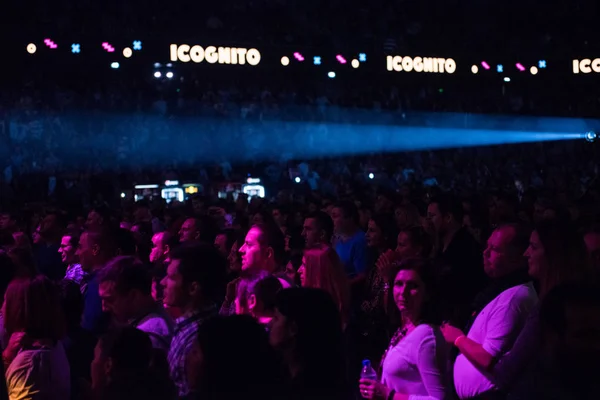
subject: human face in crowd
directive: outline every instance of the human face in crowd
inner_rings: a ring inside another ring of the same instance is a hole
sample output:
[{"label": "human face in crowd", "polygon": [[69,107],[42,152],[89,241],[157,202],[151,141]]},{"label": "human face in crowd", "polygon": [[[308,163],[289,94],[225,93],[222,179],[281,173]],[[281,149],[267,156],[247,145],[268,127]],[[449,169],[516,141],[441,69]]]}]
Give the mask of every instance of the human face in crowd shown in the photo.
[{"label": "human face in crowd", "polygon": [[119,226],[120,226],[121,229],[130,230],[132,229],[132,224],[129,222],[125,221],[121,221]]},{"label": "human face in crowd", "polygon": [[295,268],[291,261],[287,263],[285,270],[285,274],[289,282],[296,282],[298,277],[298,272]]},{"label": "human face in crowd", "polygon": [[79,259],[81,266],[84,271],[89,272],[93,269],[95,263],[96,257],[98,250],[97,246],[93,246],[89,239],[89,235],[85,232],[81,235],[79,244],[75,254]]},{"label": "human face in crowd", "polygon": [[419,315],[426,294],[425,291],[425,286],[418,273],[413,270],[400,270],[395,277],[393,287],[393,295],[394,301],[400,312],[405,312],[415,317]]},{"label": "human face in crowd", "polygon": [[432,203],[428,205],[427,214],[427,218],[431,223],[433,227],[436,234],[440,234],[444,232],[445,226],[445,222],[444,217],[441,212],[437,203]]},{"label": "human face in crowd", "polygon": [[99,284],[99,295],[101,299],[102,306],[102,310],[111,314],[118,322],[125,322],[134,316],[131,306],[133,303],[133,292],[126,295],[122,295],[115,290],[115,282],[106,281]]},{"label": "human face in crowd", "polygon": [[251,228],[246,236],[245,241],[239,251],[242,259],[242,271],[252,270],[259,270],[264,268],[268,257],[266,250],[260,245],[259,240],[261,233],[259,229]]},{"label": "human face in crowd", "polygon": [[503,276],[512,271],[510,269],[514,261],[511,256],[509,250],[510,243],[515,234],[512,228],[501,228],[494,231],[488,240],[486,248],[483,253],[484,269],[486,274],[491,278],[498,278]]},{"label": "human face in crowd", "polygon": [[265,223],[263,216],[259,213],[257,213],[253,215],[252,222],[253,225],[260,225]]},{"label": "human face in crowd", "polygon": [[167,268],[167,274],[160,283],[164,287],[163,300],[164,304],[170,307],[183,307],[189,302],[189,294],[186,289],[183,280],[183,278],[179,271],[180,260],[171,260]]},{"label": "human face in crowd", "polygon": [[306,260],[304,256],[302,259],[302,263],[297,272],[300,280],[301,286],[305,287],[304,286],[306,285],[306,269],[305,264],[306,266]]},{"label": "human face in crowd", "polygon": [[407,213],[404,209],[400,208],[396,208],[394,211],[394,217],[396,224],[397,227],[400,228],[406,227],[408,224],[408,217]]},{"label": "human face in crowd", "polygon": [[61,259],[64,264],[69,265],[75,263],[76,259],[76,252],[77,248],[71,243],[71,236],[63,236],[61,240],[60,246],[58,251],[61,255]]},{"label": "human face in crowd", "polygon": [[405,232],[399,232],[397,239],[397,246],[395,251],[401,259],[404,259],[413,257],[417,257],[421,251],[421,249],[416,247],[411,240],[410,235]]},{"label": "human face in crowd", "polygon": [[305,241],[305,248],[313,248],[322,243],[322,232],[318,228],[317,221],[313,218],[306,218],[303,225],[302,236]]},{"label": "human face in crowd", "polygon": [[185,221],[182,226],[179,233],[181,243],[189,242],[197,240],[198,236],[198,233],[195,220],[190,218]]},{"label": "human face in crowd", "polygon": [[351,229],[353,223],[352,222],[351,218],[348,218],[343,215],[343,210],[337,207],[333,207],[331,213],[331,217],[334,224],[334,228],[335,232],[339,234],[343,234]]},{"label": "human face in crowd", "polygon": [[273,219],[275,220],[276,224],[280,227],[285,225],[287,217],[278,209],[274,209],[272,212]]},{"label": "human face in crowd", "polygon": [[237,241],[232,245],[232,247],[227,258],[229,266],[230,271],[240,271],[242,268],[241,262],[241,258],[238,249],[239,245]]},{"label": "human face in crowd", "polygon": [[7,213],[0,213],[0,230],[5,230],[10,229],[15,226],[15,221],[11,219],[11,215]]},{"label": "human face in crowd", "polygon": [[165,259],[168,252],[168,248],[163,241],[164,235],[163,233],[158,233],[152,236],[152,244],[153,246],[148,260],[152,263],[163,261]]},{"label": "human face in crowd", "polygon": [[539,279],[543,271],[547,270],[548,266],[544,248],[536,231],[533,231],[530,237],[530,241],[529,246],[524,254],[528,261],[528,273],[532,278]]},{"label": "human face in crowd", "polygon": [[369,220],[365,237],[366,241],[368,247],[373,248],[378,248],[384,245],[384,239],[383,234],[381,230],[373,220]]},{"label": "human face in crowd", "polygon": [[584,239],[586,246],[587,249],[590,254],[592,254],[596,253],[600,251],[600,234],[591,232],[586,234],[585,233]]},{"label": "human face in crowd", "polygon": [[100,228],[104,221],[101,215],[94,211],[91,211],[88,215],[85,225],[87,229],[95,230]]},{"label": "human face in crowd", "polygon": [[220,234],[216,236],[214,244],[215,246],[224,257],[228,257],[227,244],[227,236],[223,234]]},{"label": "human face in crowd", "polygon": [[34,244],[39,244],[43,241],[42,240],[40,233],[41,226],[38,225],[34,231],[32,235],[32,240]]}]

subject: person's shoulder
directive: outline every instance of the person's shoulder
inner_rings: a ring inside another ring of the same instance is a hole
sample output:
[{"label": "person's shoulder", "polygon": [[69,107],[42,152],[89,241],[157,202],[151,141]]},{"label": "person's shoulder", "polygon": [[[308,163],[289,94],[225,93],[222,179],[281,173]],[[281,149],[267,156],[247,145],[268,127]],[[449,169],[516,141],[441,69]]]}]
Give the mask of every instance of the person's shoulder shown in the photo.
[{"label": "person's shoulder", "polygon": [[427,340],[433,338],[434,340],[438,333],[441,332],[439,326],[430,324],[421,324],[415,327],[411,335],[415,340],[420,341]]},{"label": "person's shoulder", "polygon": [[136,327],[141,330],[146,332],[150,332],[160,334],[169,334],[173,327],[174,323],[166,313],[164,314],[158,312],[150,314],[140,322]]},{"label": "person's shoulder", "polygon": [[502,304],[508,306],[516,306],[524,304],[532,305],[537,303],[538,297],[533,285],[530,281],[529,283],[518,285],[508,289],[501,293],[498,297],[497,303]]}]

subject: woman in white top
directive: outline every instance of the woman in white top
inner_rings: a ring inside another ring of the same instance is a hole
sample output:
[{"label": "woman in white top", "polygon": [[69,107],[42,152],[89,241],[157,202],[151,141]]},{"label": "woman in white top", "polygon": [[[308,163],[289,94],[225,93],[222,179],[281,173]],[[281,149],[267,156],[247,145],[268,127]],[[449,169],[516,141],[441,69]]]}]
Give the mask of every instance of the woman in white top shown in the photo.
[{"label": "woman in white top", "polygon": [[68,359],[60,340],[64,338],[66,329],[59,299],[58,289],[48,278],[40,275],[33,278],[18,278],[12,281],[6,290],[3,308],[6,335],[9,339],[3,355],[9,400],[64,400],[70,398],[70,371]]},{"label": "woman in white top", "polygon": [[448,348],[439,328],[439,315],[437,311],[436,289],[438,282],[434,266],[425,260],[409,259],[394,268],[391,296],[401,315],[399,327],[392,339],[382,359],[380,381],[360,379],[360,391],[363,398],[386,400],[438,400],[447,398],[449,393],[448,358]]}]

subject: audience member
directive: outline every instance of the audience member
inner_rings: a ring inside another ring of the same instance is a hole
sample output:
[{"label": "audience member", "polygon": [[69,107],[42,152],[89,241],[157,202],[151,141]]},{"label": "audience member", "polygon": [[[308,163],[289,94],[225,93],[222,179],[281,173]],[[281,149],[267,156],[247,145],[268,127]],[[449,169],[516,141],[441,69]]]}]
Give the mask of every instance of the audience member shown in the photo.
[{"label": "audience member", "polygon": [[234,400],[242,398],[252,399],[256,398],[265,399],[286,398],[281,392],[280,370],[274,351],[269,345],[268,336],[263,327],[252,318],[248,316],[231,316],[229,317],[217,317],[207,321],[201,325],[198,331],[198,337],[189,356],[188,381],[193,390],[185,399],[196,400],[212,399],[219,400]]},{"label": "audience member", "polygon": [[341,260],[352,285],[362,282],[366,278],[367,264],[367,251],[366,246],[365,233],[360,230],[358,223],[358,212],[355,205],[349,202],[342,202],[335,205],[331,214],[334,226],[336,236],[334,240],[335,249]]},{"label": "audience member", "polygon": [[238,291],[236,299],[236,314],[248,314],[254,317],[261,324],[268,326],[273,317],[275,310],[275,298],[277,293],[283,288],[279,279],[271,275],[264,271],[260,271],[256,275],[252,275],[243,278],[238,286]]},{"label": "audience member", "polygon": [[325,247],[308,249],[304,253],[302,264],[298,271],[302,287],[319,289],[323,290],[329,294],[339,309],[343,330],[349,323],[351,311],[349,282],[340,259],[336,252],[330,247]]},{"label": "audience member", "polygon": [[67,266],[65,278],[74,282],[81,286],[86,274],[81,267],[76,254],[79,243],[79,236],[75,233],[68,233],[63,235],[60,243],[59,252],[62,262]]},{"label": "audience member", "polygon": [[454,366],[454,382],[459,399],[467,399],[479,396],[493,395],[497,388],[485,371],[491,368],[496,358],[510,351],[517,337],[523,328],[529,314],[536,305],[538,297],[527,273],[526,260],[523,256],[528,244],[529,231],[518,225],[503,225],[495,230],[489,239],[484,255],[484,268],[491,281],[488,287],[478,294],[474,302],[473,318],[467,327],[467,335],[460,329],[446,324],[441,329],[447,342],[457,348],[461,353],[456,360]]},{"label": "audience member", "polygon": [[449,395],[447,359],[449,352],[440,329],[441,313],[438,287],[440,283],[434,265],[419,259],[409,259],[401,263],[394,269],[395,273],[390,285],[392,289],[391,296],[400,315],[396,319],[397,329],[392,338],[390,344],[381,361],[381,382],[365,379],[360,379],[360,390],[363,397],[369,399],[400,399],[413,397],[431,399],[445,399]]},{"label": "audience member", "polygon": [[177,398],[175,388],[168,378],[167,371],[161,371],[153,366],[153,351],[151,342],[144,332],[132,327],[122,327],[107,334],[100,339],[95,349],[94,359],[91,365],[92,375],[92,389],[95,397],[101,400],[124,400],[128,399],[173,400]]},{"label": "audience member", "polygon": [[307,216],[304,221],[302,235],[305,241],[305,248],[310,248],[322,246],[331,246],[334,229],[333,221],[329,215],[322,211],[315,211]]},{"label": "audience member", "polygon": [[224,259],[212,244],[189,244],[176,249],[171,252],[170,261],[167,271],[167,276],[163,279],[164,293],[164,303],[171,307],[178,307],[183,315],[175,321],[176,325],[168,356],[171,378],[177,387],[179,396],[186,396],[191,390],[186,373],[186,366],[187,358],[192,348],[200,324],[218,312],[215,303],[219,294],[219,287],[224,284],[224,276],[226,264]]},{"label": "audience member", "polygon": [[107,331],[109,320],[108,315],[102,312],[102,302],[99,293],[99,284],[98,273],[116,254],[116,245],[110,231],[102,230],[96,231],[87,231],[82,234],[80,238],[79,246],[76,252],[83,271],[87,274],[82,283],[82,291],[84,298],[84,309],[82,323],[82,327],[92,333],[98,335],[100,335]]},{"label": "audience member", "polygon": [[66,333],[65,319],[61,309],[58,290],[54,284],[45,276],[39,275],[32,278],[17,278],[8,286],[3,307],[4,325],[7,345],[3,352],[3,357],[6,374],[6,382],[10,399],[39,398],[62,400],[70,397],[71,380],[69,363],[62,342]]},{"label": "audience member", "polygon": [[341,324],[338,308],[329,294],[319,289],[295,288],[281,290],[277,296],[275,314],[271,323],[270,336],[270,343],[281,354],[288,379],[288,388],[285,398],[300,399],[341,399],[346,398],[343,344]]},{"label": "audience member", "polygon": [[174,328],[173,322],[161,304],[157,304],[151,295],[151,275],[146,266],[133,257],[117,257],[99,272],[99,294],[102,301],[102,310],[109,313],[121,324],[128,324],[147,333],[155,349],[163,350],[166,355],[170,346]]}]

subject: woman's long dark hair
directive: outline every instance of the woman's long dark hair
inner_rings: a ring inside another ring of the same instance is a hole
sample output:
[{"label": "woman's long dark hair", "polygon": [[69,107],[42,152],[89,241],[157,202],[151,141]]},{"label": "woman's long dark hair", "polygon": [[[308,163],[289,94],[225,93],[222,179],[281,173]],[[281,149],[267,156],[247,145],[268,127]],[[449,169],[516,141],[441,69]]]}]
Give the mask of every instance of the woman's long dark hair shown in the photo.
[{"label": "woman's long dark hair", "polygon": [[544,249],[545,257],[547,261],[547,269],[540,271],[541,275],[539,280],[540,290],[540,296],[543,297],[553,288],[559,284],[573,282],[588,282],[595,279],[591,260],[584,242],[583,236],[579,233],[569,223],[548,221],[541,223],[535,227],[535,231],[538,235],[541,243]]},{"label": "woman's long dark hair", "polygon": [[299,387],[309,391],[321,389],[320,394],[343,387],[345,374],[343,338],[339,309],[329,294],[323,290],[310,288],[294,288],[283,290],[278,293],[276,304],[277,310],[287,319],[287,323],[293,323],[296,328],[295,342],[292,350],[293,356],[300,367],[300,372],[296,380]]},{"label": "woman's long dark hair", "polygon": [[232,400],[242,398],[257,398],[270,399],[279,387],[279,366],[274,352],[268,343],[268,335],[263,327],[250,316],[241,315],[226,317],[215,317],[203,323],[198,332],[198,341],[202,358],[198,379],[196,383],[198,399],[217,400]]},{"label": "woman's long dark hair", "polygon": [[401,314],[395,304],[393,294],[393,290],[395,279],[399,271],[406,270],[411,270],[416,271],[425,286],[426,297],[422,305],[420,316],[420,322],[425,324],[438,325],[442,324],[442,316],[441,303],[439,298],[441,279],[439,271],[441,269],[435,265],[433,261],[422,258],[413,258],[400,261],[391,271],[388,291],[389,301],[388,313],[392,327],[399,328],[402,326],[402,319]]}]

